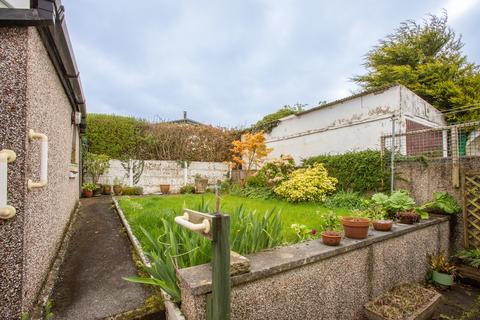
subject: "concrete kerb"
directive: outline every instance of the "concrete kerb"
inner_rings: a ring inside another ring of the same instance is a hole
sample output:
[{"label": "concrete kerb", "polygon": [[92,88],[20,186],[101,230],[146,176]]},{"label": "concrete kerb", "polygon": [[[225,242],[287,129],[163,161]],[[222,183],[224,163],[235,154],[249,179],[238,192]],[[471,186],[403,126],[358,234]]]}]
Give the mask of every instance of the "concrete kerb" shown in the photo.
[{"label": "concrete kerb", "polygon": [[[150,266],[150,261],[146,256],[141,246],[139,241],[133,233],[131,228],[120,206],[116,197],[112,196],[113,201],[117,212],[119,216],[131,242],[135,250],[142,261],[146,266]],[[171,296],[166,293],[163,289],[160,289],[162,297],[164,301],[165,307],[165,311],[167,320],[186,320],[178,305],[172,301]]]}]

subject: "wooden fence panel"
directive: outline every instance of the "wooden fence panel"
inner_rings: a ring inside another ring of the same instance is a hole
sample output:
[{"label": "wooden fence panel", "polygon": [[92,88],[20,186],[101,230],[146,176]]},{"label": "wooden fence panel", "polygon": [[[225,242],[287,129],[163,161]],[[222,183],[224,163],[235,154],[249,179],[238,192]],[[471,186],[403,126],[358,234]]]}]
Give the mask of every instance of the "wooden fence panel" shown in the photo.
[{"label": "wooden fence panel", "polygon": [[463,191],[464,195],[464,224],[465,246],[466,248],[473,247],[477,248],[480,247],[480,172],[473,173],[466,173],[464,177]]}]

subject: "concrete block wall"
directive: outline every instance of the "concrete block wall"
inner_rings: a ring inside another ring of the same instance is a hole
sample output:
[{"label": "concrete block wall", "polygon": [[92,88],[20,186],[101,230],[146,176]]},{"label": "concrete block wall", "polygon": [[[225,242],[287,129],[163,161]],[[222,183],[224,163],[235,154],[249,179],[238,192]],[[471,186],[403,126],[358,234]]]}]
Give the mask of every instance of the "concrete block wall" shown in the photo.
[{"label": "concrete block wall", "polygon": [[[232,277],[232,319],[252,320],[257,319],[363,319],[363,305],[370,300],[397,285],[404,282],[418,282],[424,279],[428,267],[426,255],[430,253],[437,253],[449,250],[449,225],[448,218],[438,217],[411,226],[395,224],[392,232],[379,232],[371,230],[368,238],[364,240],[343,239],[340,247],[329,247],[322,244],[321,239],[253,254],[247,256],[251,263],[251,272]],[[206,305],[207,295],[211,293],[211,269],[208,264],[184,269],[178,271],[182,293],[182,310],[187,320],[206,320]]]},{"label": "concrete block wall", "polygon": [[[182,168],[181,164],[176,161],[167,161],[147,160],[144,164],[144,171],[137,185],[143,188],[145,194],[157,193],[160,192],[160,184],[169,184],[172,193],[176,193],[184,185],[185,179],[185,170],[187,171],[187,184],[194,184],[194,179],[197,174],[207,178],[212,186],[219,180],[226,180],[229,173],[229,168],[226,163],[216,162],[191,162],[187,169]],[[123,167],[120,160],[111,160],[109,169],[105,174],[101,176],[99,182],[102,183],[113,184],[115,178],[121,179],[124,184],[128,184],[128,173]]]}]

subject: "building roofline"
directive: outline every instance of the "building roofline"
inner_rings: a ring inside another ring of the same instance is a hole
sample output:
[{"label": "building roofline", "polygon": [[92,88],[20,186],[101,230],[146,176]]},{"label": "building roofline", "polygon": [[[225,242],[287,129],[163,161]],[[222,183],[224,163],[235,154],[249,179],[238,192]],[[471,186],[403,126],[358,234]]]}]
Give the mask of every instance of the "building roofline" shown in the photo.
[{"label": "building roofline", "polygon": [[343,98],[335,100],[325,104],[317,106],[295,114],[294,116],[299,116],[315,111],[332,106],[337,104],[346,102],[366,95],[380,93],[394,87],[401,86],[400,84],[390,84],[392,85],[383,86],[385,87],[369,90],[363,91],[359,93]]},{"label": "building roofline", "polygon": [[81,129],[83,133],[86,128],[86,104],[80,77],[64,16],[65,9],[60,0],[31,0],[31,9],[0,9],[0,27],[25,26],[31,26],[36,27],[60,79],[69,100],[74,110],[82,113],[82,118]]}]

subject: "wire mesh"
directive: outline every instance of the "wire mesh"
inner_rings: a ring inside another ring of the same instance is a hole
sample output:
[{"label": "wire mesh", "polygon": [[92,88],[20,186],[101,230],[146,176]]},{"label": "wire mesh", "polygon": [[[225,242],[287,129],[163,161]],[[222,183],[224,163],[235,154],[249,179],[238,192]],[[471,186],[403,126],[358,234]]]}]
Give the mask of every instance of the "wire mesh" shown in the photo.
[{"label": "wire mesh", "polygon": [[407,119],[406,132],[401,133],[397,133],[393,136],[389,135],[382,136],[381,141],[384,150],[392,151],[392,143],[394,146],[395,161],[422,158],[427,160],[432,159],[451,158],[480,157],[480,121],[460,124],[437,128],[417,129],[412,125],[409,124]]}]

